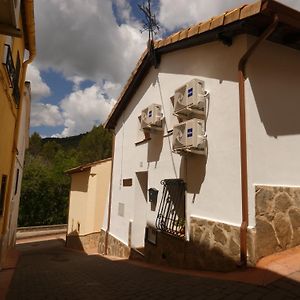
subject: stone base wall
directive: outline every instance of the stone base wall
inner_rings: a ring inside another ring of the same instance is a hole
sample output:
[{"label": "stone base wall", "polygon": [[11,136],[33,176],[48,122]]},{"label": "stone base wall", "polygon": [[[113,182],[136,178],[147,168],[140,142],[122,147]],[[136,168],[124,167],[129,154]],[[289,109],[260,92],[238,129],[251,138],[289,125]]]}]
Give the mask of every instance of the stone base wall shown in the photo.
[{"label": "stone base wall", "polygon": [[300,245],[300,188],[294,187],[280,187],[260,186],[256,186],[256,194],[255,198],[256,210],[256,246],[255,250],[256,254],[256,259],[269,255],[276,252]]},{"label": "stone base wall", "polygon": [[66,247],[79,250],[86,251],[93,248],[97,248],[99,243],[100,237],[100,232],[94,232],[96,233],[92,233],[85,235],[79,235],[71,234],[66,236]]},{"label": "stone base wall", "polygon": [[[162,232],[158,232],[156,245],[150,243],[146,241],[145,248],[145,257],[148,262],[171,265],[173,267],[220,271],[229,271],[235,269],[240,260],[240,228],[236,226],[193,217],[192,216],[190,224],[190,242],[183,239],[174,237]],[[249,255],[250,253],[249,261],[252,262],[254,254],[253,248],[254,232],[249,231],[248,235]]]},{"label": "stone base wall", "polygon": [[[122,242],[117,239],[109,234],[108,237],[108,242],[107,255],[112,256],[120,257],[123,258],[129,258],[130,254],[130,248]],[[102,230],[101,229],[100,236],[98,247],[98,251],[101,255],[105,253],[105,241],[106,231]]]}]

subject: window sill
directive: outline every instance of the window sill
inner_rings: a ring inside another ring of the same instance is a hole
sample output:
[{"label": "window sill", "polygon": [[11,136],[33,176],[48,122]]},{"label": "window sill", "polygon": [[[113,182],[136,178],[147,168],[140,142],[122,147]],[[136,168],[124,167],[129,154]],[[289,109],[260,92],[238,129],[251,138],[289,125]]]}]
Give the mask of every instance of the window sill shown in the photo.
[{"label": "window sill", "polygon": [[148,137],[140,141],[136,142],[135,143],[136,146],[143,144],[151,140],[151,137]]}]

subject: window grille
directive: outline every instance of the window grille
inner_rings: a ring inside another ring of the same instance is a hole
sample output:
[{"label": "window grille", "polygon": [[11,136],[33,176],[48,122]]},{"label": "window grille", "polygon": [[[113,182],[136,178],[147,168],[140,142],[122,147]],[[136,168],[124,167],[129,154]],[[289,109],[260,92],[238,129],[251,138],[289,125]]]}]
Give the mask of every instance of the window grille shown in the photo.
[{"label": "window grille", "polygon": [[161,181],[161,183],[163,186],[163,192],[162,199],[160,203],[159,209],[156,221],[156,227],[160,230],[179,237],[184,237],[185,233],[185,182],[181,179],[166,179]]},{"label": "window grille", "polygon": [[10,81],[11,87],[13,88],[13,92],[12,93],[17,107],[19,106],[20,100],[19,79],[20,75],[21,63],[20,59],[19,52],[17,54],[16,67],[14,64],[12,53],[10,45],[5,44],[5,58],[4,62]]},{"label": "window grille", "polygon": [[18,51],[17,58],[15,72],[13,80],[13,94],[15,101],[15,102],[18,108],[20,101],[20,94],[19,85],[20,67],[21,67],[19,53]]}]

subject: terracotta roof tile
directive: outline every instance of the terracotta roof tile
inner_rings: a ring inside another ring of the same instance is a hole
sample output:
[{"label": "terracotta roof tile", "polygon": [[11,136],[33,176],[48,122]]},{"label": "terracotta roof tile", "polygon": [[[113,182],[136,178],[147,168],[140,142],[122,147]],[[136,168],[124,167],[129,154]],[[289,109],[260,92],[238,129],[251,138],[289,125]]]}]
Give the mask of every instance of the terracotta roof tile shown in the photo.
[{"label": "terracotta roof tile", "polygon": [[187,29],[184,29],[180,31],[180,35],[179,40],[180,40],[184,39],[188,37],[188,32],[190,28],[185,28]]},{"label": "terracotta roof tile", "polygon": [[158,48],[162,47],[163,41],[162,39],[158,41],[157,40],[157,44],[155,44],[155,48]]},{"label": "terracotta roof tile", "polygon": [[252,4],[248,5],[247,5],[241,9],[240,18],[241,19],[243,19],[247,17],[251,16],[260,12],[261,6],[261,1],[259,1]]},{"label": "terracotta roof tile", "polygon": [[225,14],[224,23],[224,25],[226,25],[235,21],[239,20],[240,16],[240,8],[236,8],[236,9],[230,11]]},{"label": "terracotta roof tile", "polygon": [[201,23],[199,29],[199,33],[201,33],[209,30],[211,22],[211,20],[208,20],[208,21]]},{"label": "terracotta roof tile", "polygon": [[224,18],[225,14],[222,14],[222,15],[215,17],[211,20],[210,29],[213,29],[223,25],[224,21]]},{"label": "terracotta roof tile", "polygon": [[188,37],[194,36],[194,35],[198,34],[199,30],[199,24],[198,24],[191,26],[189,30],[188,31]]},{"label": "terracotta roof tile", "polygon": [[164,46],[165,46],[172,43],[171,36],[169,36],[165,39],[164,40]]},{"label": "terracotta roof tile", "polygon": [[175,33],[171,36],[171,42],[173,43],[178,41],[180,36],[180,31],[179,31]]},{"label": "terracotta roof tile", "polygon": [[[215,17],[205,22],[197,24],[173,34],[167,38],[154,42],[154,48],[159,49],[173,43],[178,42],[198,34],[199,35],[212,29],[226,25],[248,17],[250,17],[259,13],[263,14],[268,4],[277,3],[276,1],[270,0],[261,0],[249,5],[244,5],[240,7],[224,13],[224,14]],[[115,106],[111,112],[107,120],[106,125],[110,128],[111,124],[108,122],[115,122],[121,112],[115,110],[123,100],[127,100],[124,97],[127,91],[138,72],[142,64],[147,58],[148,50],[146,49],[142,55],[129,79],[123,89],[121,93]],[[282,8],[282,4],[278,4],[278,10]],[[265,6],[262,4],[266,4]]]},{"label": "terracotta roof tile", "polygon": [[154,48],[158,48],[160,40],[156,40],[155,42],[154,40]]}]

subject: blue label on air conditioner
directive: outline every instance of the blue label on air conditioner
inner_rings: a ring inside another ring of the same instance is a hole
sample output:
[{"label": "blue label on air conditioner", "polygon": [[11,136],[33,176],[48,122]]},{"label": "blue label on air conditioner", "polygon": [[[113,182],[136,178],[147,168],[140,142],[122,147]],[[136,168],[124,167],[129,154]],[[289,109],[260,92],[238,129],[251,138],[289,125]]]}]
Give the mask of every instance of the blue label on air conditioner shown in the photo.
[{"label": "blue label on air conditioner", "polygon": [[192,96],[193,94],[193,88],[189,88],[188,91],[188,97]]},{"label": "blue label on air conditioner", "polygon": [[149,111],[148,113],[148,117],[152,117],[152,111]]},{"label": "blue label on air conditioner", "polygon": [[188,128],[187,131],[187,137],[192,137],[193,135],[193,129],[192,128]]}]

